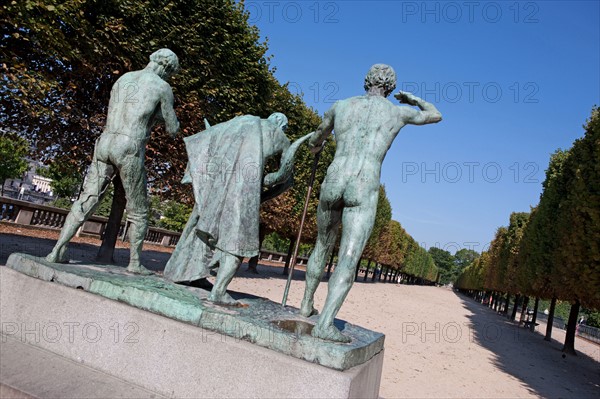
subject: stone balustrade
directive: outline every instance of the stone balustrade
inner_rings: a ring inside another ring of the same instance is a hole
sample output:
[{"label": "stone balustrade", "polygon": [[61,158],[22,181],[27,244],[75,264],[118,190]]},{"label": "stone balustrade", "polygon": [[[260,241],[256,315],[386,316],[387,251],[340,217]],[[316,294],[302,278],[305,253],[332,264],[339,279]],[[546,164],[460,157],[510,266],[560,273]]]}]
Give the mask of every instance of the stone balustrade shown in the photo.
[{"label": "stone balustrade", "polygon": [[[55,230],[59,230],[63,227],[68,211],[63,209],[0,196],[0,222],[6,222],[26,226]],[[180,233],[167,230],[155,227],[150,227],[145,238],[144,242],[169,247],[175,247],[180,237]],[[79,236],[84,236],[102,239],[108,218],[99,216],[92,216],[86,221],[77,234]],[[285,263],[287,258],[287,254],[273,251],[269,251],[262,249],[260,252],[260,259],[280,263]],[[297,265],[306,265],[308,257],[297,256]],[[126,224],[122,222],[119,233],[119,237],[123,237],[126,229]]]},{"label": "stone balustrade", "polygon": [[[5,197],[0,197],[0,221],[39,228],[44,228],[54,230],[60,230],[63,226],[69,210],[23,201]],[[175,232],[155,227],[150,227],[145,238],[145,242],[170,247],[175,247],[180,237],[180,233]],[[108,218],[99,216],[91,216],[79,230],[77,236],[87,236],[101,239],[104,233]],[[125,223],[122,223],[119,235],[122,237],[125,227]]]}]

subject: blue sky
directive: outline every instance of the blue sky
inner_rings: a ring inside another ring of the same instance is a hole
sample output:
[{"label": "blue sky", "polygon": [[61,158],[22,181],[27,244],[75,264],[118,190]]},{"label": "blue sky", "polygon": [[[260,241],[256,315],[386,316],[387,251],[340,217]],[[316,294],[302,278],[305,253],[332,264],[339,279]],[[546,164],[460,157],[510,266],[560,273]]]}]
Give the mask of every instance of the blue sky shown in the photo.
[{"label": "blue sky", "polygon": [[268,39],[277,78],[283,83],[290,82],[290,90],[304,93],[304,100],[322,115],[335,100],[363,94],[363,78],[373,63],[386,63],[394,67],[398,76],[398,89],[408,91],[436,105],[445,118],[440,124],[427,126],[406,126],[399,134],[384,161],[382,176],[393,210],[393,215],[415,239],[427,248],[437,246],[454,252],[461,248],[485,249],[499,226],[507,224],[511,211],[527,211],[538,202],[549,156],[556,148],[568,148],[583,132],[582,126],[594,104],[600,104],[600,7],[597,1],[245,1],[251,20]]}]

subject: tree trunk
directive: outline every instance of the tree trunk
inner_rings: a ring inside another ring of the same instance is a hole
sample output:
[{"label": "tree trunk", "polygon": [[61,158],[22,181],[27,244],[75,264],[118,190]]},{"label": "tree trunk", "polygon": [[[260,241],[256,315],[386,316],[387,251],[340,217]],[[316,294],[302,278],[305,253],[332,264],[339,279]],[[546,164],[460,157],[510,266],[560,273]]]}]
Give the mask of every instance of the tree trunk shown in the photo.
[{"label": "tree trunk", "polygon": [[2,183],[0,187],[0,196],[3,196],[4,194],[4,185],[6,180],[5,178],[2,182]]},{"label": "tree trunk", "polygon": [[378,278],[378,282],[381,282],[382,275],[384,271],[385,267],[386,266],[382,265],[380,271]]},{"label": "tree trunk", "polygon": [[327,279],[329,279],[331,274],[331,271],[335,254],[335,250],[332,250],[331,256],[330,259],[328,266],[327,273]]},{"label": "tree trunk", "polygon": [[575,348],[574,349],[576,331],[579,312],[580,308],[580,303],[578,299],[571,307],[567,328],[565,340],[564,345],[562,351],[567,354],[576,355]]},{"label": "tree trunk", "polygon": [[371,279],[372,282],[374,282],[376,278],[376,274],[378,265],[378,263],[375,263],[374,269],[373,272]]},{"label": "tree trunk", "polygon": [[119,176],[117,174],[113,181],[114,191],[110,214],[105,229],[103,236],[102,243],[96,257],[96,261],[106,263],[114,263],[114,252],[121,224],[121,222],[126,205],[126,201],[125,192]]},{"label": "tree trunk", "polygon": [[357,265],[355,267],[355,276],[354,280],[355,282],[358,281],[358,276],[360,268],[360,267],[362,260],[362,256],[357,263]]},{"label": "tree trunk", "polygon": [[534,332],[535,330],[536,323],[539,304],[539,297],[536,297],[535,300],[534,308],[530,326],[530,331]]},{"label": "tree trunk", "polygon": [[547,323],[546,334],[544,340],[549,341],[551,341],[554,316],[557,298],[552,298],[549,311]]},{"label": "tree trunk", "polygon": [[506,315],[508,314],[508,310],[510,305],[510,293],[507,293],[506,296],[505,306],[503,310],[503,314]]},{"label": "tree trunk", "polygon": [[526,312],[529,301],[529,297],[525,296],[523,302],[521,310],[520,318],[519,323],[520,324],[524,322]]},{"label": "tree trunk", "polygon": [[511,315],[510,320],[513,321],[515,320],[520,300],[520,296],[518,293],[515,297],[514,305],[512,311]]},{"label": "tree trunk", "polygon": [[366,268],[364,278],[363,276],[363,281],[367,281],[368,275],[368,274],[372,261],[373,260],[369,259],[368,264]]},{"label": "tree trunk", "polygon": [[259,257],[260,253],[260,249],[262,248],[262,244],[266,235],[266,230],[265,226],[262,222],[260,225],[259,223],[259,255],[257,255],[249,259],[247,271],[254,272],[252,273],[258,274],[257,266],[258,266]]},{"label": "tree trunk", "polygon": [[550,302],[550,309],[548,312],[548,321],[546,321],[546,336],[544,337],[544,341],[552,341],[552,328],[554,325],[554,311],[556,308],[556,298],[552,298]]},{"label": "tree trunk", "polygon": [[289,268],[293,250],[294,248],[294,240],[292,239],[290,239],[290,244],[289,244],[287,256],[283,271],[283,273],[282,274],[287,276],[289,271]]}]

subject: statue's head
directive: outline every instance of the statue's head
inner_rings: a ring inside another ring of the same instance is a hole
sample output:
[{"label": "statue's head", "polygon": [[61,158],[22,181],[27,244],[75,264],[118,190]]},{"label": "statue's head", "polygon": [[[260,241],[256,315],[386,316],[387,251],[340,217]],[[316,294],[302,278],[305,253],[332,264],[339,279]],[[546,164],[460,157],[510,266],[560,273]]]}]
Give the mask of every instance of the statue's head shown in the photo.
[{"label": "statue's head", "polygon": [[150,63],[154,68],[157,74],[162,77],[167,78],[173,75],[178,72],[179,68],[179,61],[177,55],[172,51],[166,48],[158,50],[150,55]]},{"label": "statue's head", "polygon": [[286,116],[282,113],[277,112],[272,114],[268,117],[269,121],[277,125],[284,133],[288,126],[288,120]]},{"label": "statue's head", "polygon": [[384,96],[387,97],[396,87],[396,80],[397,80],[395,72],[391,66],[384,64],[376,64],[371,67],[365,78],[364,88],[368,93],[372,87],[375,87],[383,89]]}]

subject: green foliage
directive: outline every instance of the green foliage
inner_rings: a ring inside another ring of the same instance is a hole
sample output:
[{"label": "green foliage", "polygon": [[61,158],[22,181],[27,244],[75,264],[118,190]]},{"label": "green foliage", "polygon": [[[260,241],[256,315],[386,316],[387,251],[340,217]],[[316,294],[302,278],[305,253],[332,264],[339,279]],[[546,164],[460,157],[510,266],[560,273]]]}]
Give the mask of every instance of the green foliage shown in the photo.
[{"label": "green foliage", "polygon": [[68,198],[62,197],[58,197],[51,202],[50,205],[57,208],[65,209],[69,210],[70,209],[72,205],[72,201]]},{"label": "green foliage", "polygon": [[448,284],[456,280],[459,274],[459,270],[456,266],[454,256],[449,252],[445,250],[435,247],[431,247],[428,251],[440,272],[440,278],[439,282],[442,284]]},{"label": "green foliage", "polygon": [[530,285],[531,279],[528,278],[528,269],[521,267],[519,255],[521,242],[524,230],[529,220],[530,214],[523,212],[513,212],[510,216],[510,221],[506,235],[506,251],[501,254],[506,258],[507,265],[506,274],[504,278],[505,284],[504,291],[512,293],[521,293],[526,294],[531,291]]},{"label": "green foliage", "polygon": [[555,285],[559,298],[572,301],[579,300],[585,307],[600,308],[600,109],[595,108],[587,124],[584,137],[576,140],[564,164],[562,180],[565,195],[561,199],[556,218],[556,240],[560,243],[554,250],[555,263],[553,270]]},{"label": "green foliage", "polygon": [[408,235],[398,221],[393,220],[389,220],[386,225],[381,231],[377,245],[377,252],[374,256],[375,260],[380,263],[395,268],[399,268],[403,266],[407,251]]},{"label": "green foliage", "polygon": [[38,168],[37,173],[44,177],[52,179],[50,184],[53,193],[56,198],[65,198],[69,199],[77,195],[82,184],[84,171],[80,170],[73,164],[69,162],[63,162],[59,160],[52,161],[47,168]]},{"label": "green foliage", "polygon": [[[286,113],[290,121],[291,136],[308,133],[320,123],[318,116],[274,78],[269,68],[266,42],[261,42],[259,30],[250,24],[243,3],[232,0],[154,0],[147,1],[87,0],[68,2],[50,0],[43,3],[25,0],[3,4],[3,22],[0,26],[3,39],[0,49],[1,93],[0,121],[25,130],[28,136],[34,138],[40,153],[46,160],[65,157],[79,166],[89,162],[95,140],[103,128],[111,86],[123,73],[146,66],[150,53],[162,47],[169,47],[180,57],[181,71],[172,80],[177,105],[176,110],[184,135],[190,135],[203,130],[203,117],[214,124],[244,113],[266,117],[275,110]],[[178,195],[180,200],[191,203],[191,190],[179,183],[186,165],[184,145],[180,137],[172,140],[160,126],[148,145],[146,161],[151,188],[163,196]]]},{"label": "green foliage", "polygon": [[29,145],[26,140],[16,135],[8,134],[1,134],[0,138],[0,188],[3,190],[4,183],[6,179],[21,177],[27,169],[27,162],[24,158],[29,154]]},{"label": "green foliage", "polygon": [[438,277],[438,270],[431,255],[413,239],[409,235],[408,251],[405,258],[405,263],[403,271],[408,274],[429,281],[435,282]]},{"label": "green foliage", "polygon": [[600,328],[600,312],[594,312],[584,311],[585,313],[586,320],[585,324],[596,328]]},{"label": "green foliage", "polygon": [[475,290],[481,290],[485,288],[485,278],[489,265],[489,252],[483,252],[479,257],[474,260],[471,264],[464,269],[456,281],[455,286],[460,289]]},{"label": "green foliage", "polygon": [[[266,235],[262,243],[262,249],[269,251],[277,252],[287,254],[290,244],[290,240],[282,237],[277,233],[274,232]],[[315,245],[309,244],[302,244],[301,242],[298,252],[298,256],[309,256],[311,252]],[[295,239],[291,241],[295,243]]]},{"label": "green foliage", "polygon": [[162,214],[157,224],[160,227],[171,231],[182,232],[192,212],[192,207],[175,201],[167,201],[162,204],[161,211]]},{"label": "green foliage", "polygon": [[290,244],[290,240],[282,237],[274,231],[273,233],[267,234],[264,239],[262,244],[262,248],[267,249],[265,250],[283,253],[287,253]]},{"label": "green foliage", "polygon": [[477,251],[470,249],[463,248],[456,252],[454,256],[455,263],[459,270],[463,269],[473,262],[474,260],[480,256],[480,255]]},{"label": "green foliage", "polygon": [[497,230],[488,252],[489,257],[485,277],[485,287],[504,292],[507,290],[506,283],[506,279],[508,264],[508,246],[507,241],[508,229],[505,227],[500,227]]},{"label": "green foliage", "polygon": [[531,282],[531,294],[547,298],[557,297],[555,286],[552,279],[555,260],[553,253],[559,244],[556,235],[556,218],[560,205],[561,198],[566,195],[562,177],[564,164],[570,152],[559,149],[551,155],[549,164],[543,184],[543,189],[538,206],[532,210],[530,220],[523,233],[520,254],[520,261],[526,269],[530,270]]}]

